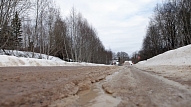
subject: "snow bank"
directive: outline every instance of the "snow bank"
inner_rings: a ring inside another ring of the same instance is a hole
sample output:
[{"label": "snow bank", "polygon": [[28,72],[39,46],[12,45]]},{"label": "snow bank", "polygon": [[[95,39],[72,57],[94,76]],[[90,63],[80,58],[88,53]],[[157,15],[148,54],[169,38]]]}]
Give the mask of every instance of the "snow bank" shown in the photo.
[{"label": "snow bank", "polygon": [[12,50],[5,50],[10,56],[4,54],[6,53],[1,50],[0,51],[0,67],[13,66],[107,66],[103,64],[102,64],[85,63],[85,62],[80,63],[78,62],[67,62],[57,57],[45,55],[46,54],[34,53],[34,57],[32,52],[28,52]]},{"label": "snow bank", "polygon": [[161,65],[191,65],[191,45],[188,45],[177,49],[168,51],[162,54],[156,56],[147,60],[148,61],[142,61],[137,64],[138,65],[150,66]]},{"label": "snow bank", "polygon": [[61,60],[63,61],[58,61],[50,60],[42,59],[26,58],[20,57],[10,56],[4,55],[0,55],[0,67],[13,66],[105,66],[104,64],[100,64],[86,63],[82,62],[84,63],[72,62],[68,62]]},{"label": "snow bank", "polygon": [[63,60],[57,57],[52,56],[48,55],[50,56],[44,54],[36,53],[35,52],[33,56],[33,52],[22,51],[12,50],[5,50],[5,51],[4,53],[1,49],[0,51],[0,55],[6,55],[5,52],[7,53],[11,56],[21,57],[30,58],[41,59],[45,59],[55,61],[63,61]]}]

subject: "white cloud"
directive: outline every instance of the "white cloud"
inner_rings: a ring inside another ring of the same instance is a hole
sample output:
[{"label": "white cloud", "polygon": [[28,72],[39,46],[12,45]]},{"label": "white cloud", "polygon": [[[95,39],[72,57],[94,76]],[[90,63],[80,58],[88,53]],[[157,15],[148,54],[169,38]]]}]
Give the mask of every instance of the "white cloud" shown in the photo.
[{"label": "white cloud", "polygon": [[59,5],[61,9],[61,13],[62,13],[64,17],[69,15],[70,11],[73,6],[77,9],[77,11],[82,13],[83,17],[87,19],[89,23],[93,25],[98,32],[98,35],[101,40],[106,48],[111,48],[111,50],[115,52],[119,51],[123,51],[127,52],[131,54],[135,51],[140,49],[141,48],[142,40],[146,33],[146,27],[156,4],[157,3],[161,2],[161,0],[56,0],[57,4]]}]

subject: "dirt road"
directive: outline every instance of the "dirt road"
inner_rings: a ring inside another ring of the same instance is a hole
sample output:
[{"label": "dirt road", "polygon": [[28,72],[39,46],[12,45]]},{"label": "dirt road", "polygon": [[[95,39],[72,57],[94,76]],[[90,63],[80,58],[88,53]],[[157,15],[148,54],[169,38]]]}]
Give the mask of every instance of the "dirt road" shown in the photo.
[{"label": "dirt road", "polygon": [[119,107],[134,107],[138,106],[143,107],[191,107],[191,88],[181,84],[154,74],[151,74],[147,72],[138,69],[132,66],[128,66],[130,67],[125,67],[123,71],[121,72],[110,81],[109,81],[104,84],[103,83],[103,88],[114,97],[120,97],[122,100],[118,106]]},{"label": "dirt road", "polygon": [[[73,97],[73,99],[75,99],[78,92],[85,90],[89,90],[91,86],[91,84],[97,81],[97,82],[103,79],[108,75],[112,74],[113,72],[117,71],[118,67],[114,66],[103,66],[101,67],[1,67],[0,70],[0,107],[38,107],[43,106],[41,107],[50,106],[59,106],[56,104],[60,104],[56,101],[64,100],[62,99]],[[70,101],[71,102],[65,102],[60,106],[66,106],[74,103]]]},{"label": "dirt road", "polygon": [[0,68],[0,106],[3,107],[40,107],[38,106],[47,107],[103,107],[107,106],[112,107],[178,107],[191,107],[191,87],[168,79],[158,75],[157,74],[144,71],[138,69],[133,66],[125,66],[121,67],[113,66],[109,66],[105,67],[22,67]]}]

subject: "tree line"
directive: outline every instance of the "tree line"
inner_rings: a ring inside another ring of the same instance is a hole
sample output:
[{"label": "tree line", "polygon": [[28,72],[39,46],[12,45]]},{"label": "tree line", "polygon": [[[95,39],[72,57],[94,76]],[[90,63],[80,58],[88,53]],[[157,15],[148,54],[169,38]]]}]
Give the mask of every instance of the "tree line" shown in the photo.
[{"label": "tree line", "polygon": [[106,49],[100,40],[98,34],[96,30],[92,25],[88,23],[87,19],[84,18],[81,13],[77,12],[75,8],[73,7],[70,12],[70,15],[64,18],[62,17],[59,9],[52,0],[1,0],[0,3],[0,49],[4,50],[8,49],[17,50],[29,51],[33,53],[36,52],[40,53],[39,59],[42,54],[52,55],[68,61],[84,62],[99,63],[109,64],[112,59],[112,51]]},{"label": "tree line", "polygon": [[154,10],[154,13],[150,20],[149,24],[147,28],[146,36],[144,38],[141,51],[135,52],[134,52],[132,56],[132,59],[135,63],[141,60],[145,60],[152,57],[165,52],[169,50],[175,49],[186,45],[191,44],[191,1],[189,0],[167,0],[161,4],[157,4]]}]

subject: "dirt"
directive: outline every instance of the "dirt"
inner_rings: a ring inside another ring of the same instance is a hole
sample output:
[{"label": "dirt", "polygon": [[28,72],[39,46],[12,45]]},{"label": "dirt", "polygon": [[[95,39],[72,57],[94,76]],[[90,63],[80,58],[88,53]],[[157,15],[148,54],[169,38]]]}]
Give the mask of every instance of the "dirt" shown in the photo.
[{"label": "dirt", "polygon": [[72,106],[79,105],[76,101],[79,97],[80,96],[76,95],[82,91],[85,91],[91,89],[91,85],[97,81],[97,82],[103,79],[108,75],[112,74],[113,72],[117,71],[118,67],[114,66],[106,66],[104,67],[1,67],[0,70],[0,106],[3,107],[40,107],[38,106],[47,107],[45,106],[56,107]]},{"label": "dirt", "polygon": [[98,94],[99,90],[98,92],[96,84],[94,84],[90,87],[92,88],[89,90],[82,91],[78,93],[79,97],[78,102],[79,102],[79,106],[81,106],[85,107],[85,105],[91,104],[91,100],[95,99],[98,95],[99,93]]},{"label": "dirt", "polygon": [[83,95],[83,94],[80,96],[78,102],[79,100],[79,107],[115,107],[120,103],[121,99],[115,98],[111,95],[104,91],[104,89],[102,87],[103,83],[104,83],[108,80],[102,80],[102,81],[94,83],[91,90],[87,93]]},{"label": "dirt", "polygon": [[189,82],[190,66],[184,67],[174,67],[178,70],[173,70],[173,67],[165,67],[148,68],[141,70],[143,68],[138,68],[134,66],[125,65],[120,67],[116,66],[94,67],[13,67],[9,68],[3,67],[0,70],[0,106],[3,107],[46,107],[110,107],[191,107],[191,87]]},{"label": "dirt", "polygon": [[112,81],[109,81],[104,84],[103,83],[103,88],[114,97],[120,97],[122,100],[118,106],[116,107],[167,107],[190,107],[191,105],[191,92],[190,88],[182,84],[162,77],[163,76],[154,75],[148,72],[143,71],[131,66],[129,66],[112,79]]},{"label": "dirt", "polygon": [[155,75],[161,76],[170,80],[172,80],[188,86],[191,86],[191,65],[159,65],[155,66],[136,66],[137,68],[149,73],[151,73]]}]

